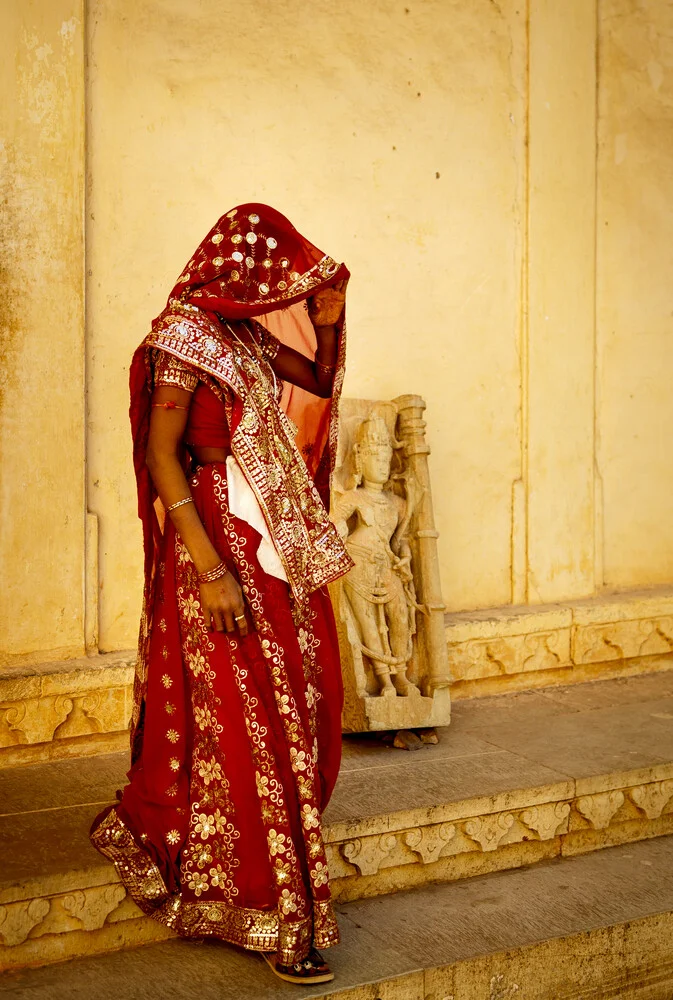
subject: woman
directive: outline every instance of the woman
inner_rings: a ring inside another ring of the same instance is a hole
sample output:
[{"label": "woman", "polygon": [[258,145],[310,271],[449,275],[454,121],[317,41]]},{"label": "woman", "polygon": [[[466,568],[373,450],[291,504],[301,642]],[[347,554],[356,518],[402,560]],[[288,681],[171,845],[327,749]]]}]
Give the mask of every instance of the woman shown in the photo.
[{"label": "woman", "polygon": [[286,218],[267,206],[247,203],[225,214],[197,249],[132,362],[131,415],[140,514],[145,532],[145,588],[132,721],[132,766],[120,802],[97,818],[90,833],[94,846],[113,863],[140,908],[186,937],[212,936],[263,953],[276,974],[290,981],[326,982],[334,977],[316,949],[338,942],[320,823],[340,767],[342,690],[337,638],[326,585],[353,565],[325,511],[336,442],[336,418],[345,354],[344,307],[348,271],[299,235]]}]

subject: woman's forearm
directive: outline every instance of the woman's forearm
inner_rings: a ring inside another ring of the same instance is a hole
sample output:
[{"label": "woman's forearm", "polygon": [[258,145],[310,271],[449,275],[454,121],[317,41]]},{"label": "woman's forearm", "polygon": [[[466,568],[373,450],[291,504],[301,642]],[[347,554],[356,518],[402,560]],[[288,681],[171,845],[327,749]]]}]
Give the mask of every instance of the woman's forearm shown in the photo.
[{"label": "woman's forearm", "polygon": [[314,366],[315,379],[321,396],[329,396],[331,393],[338,355],[338,335],[336,325],[315,327],[317,343]]},{"label": "woman's forearm", "polygon": [[332,394],[332,386],[338,354],[338,334],[335,326],[316,327],[317,347],[315,357],[313,361],[292,348],[281,345],[271,365],[278,376],[285,381],[298,386],[320,397],[327,398]]},{"label": "woman's forearm", "polygon": [[[215,567],[221,560],[206,532],[193,503],[187,503],[170,512],[169,516],[186,547],[199,574]],[[163,454],[154,454],[148,451],[147,466],[160,498],[165,508],[191,495],[191,491],[177,455]]]}]

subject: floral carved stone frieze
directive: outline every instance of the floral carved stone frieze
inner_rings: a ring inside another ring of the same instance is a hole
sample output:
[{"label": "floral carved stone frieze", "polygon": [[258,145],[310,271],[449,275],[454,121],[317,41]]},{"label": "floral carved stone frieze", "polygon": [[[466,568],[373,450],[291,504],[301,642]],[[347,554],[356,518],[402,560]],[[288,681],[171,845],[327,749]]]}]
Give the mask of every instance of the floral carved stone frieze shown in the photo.
[{"label": "floral carved stone frieze", "polygon": [[447,823],[434,826],[416,828],[408,831],[404,835],[404,842],[410,849],[418,855],[424,864],[429,864],[437,861],[442,851],[456,837],[456,827],[452,824]]},{"label": "floral carved stone frieze", "polygon": [[39,925],[49,912],[50,908],[50,900],[37,898],[27,901],[21,901],[0,906],[0,936],[5,946],[15,946],[25,941],[33,929]]},{"label": "floral carved stone frieze", "polygon": [[515,817],[510,813],[502,813],[469,820],[463,826],[465,834],[480,845],[483,851],[487,852],[496,850],[515,824]]},{"label": "floral carved stone frieze", "polygon": [[651,820],[658,819],[662,814],[665,808],[673,797],[673,780],[666,780],[633,787],[629,792],[629,797],[638,808]]},{"label": "floral carved stone frieze", "polygon": [[[637,662],[643,658],[664,658],[662,665],[673,664],[673,591],[659,589],[651,592],[600,598],[589,598],[564,605],[517,609],[509,606],[470,613],[465,612],[447,615],[446,635],[450,669],[456,681],[468,683],[529,673],[543,674],[558,670],[572,671],[574,667],[605,665],[605,673],[612,676],[623,671],[638,672]],[[502,690],[502,685],[495,688],[486,682],[486,689]]]},{"label": "floral carved stone frieze", "polygon": [[34,754],[39,758],[41,745],[66,740],[123,732],[127,729],[130,712],[133,658],[101,655],[62,663],[41,665],[37,668],[27,668],[26,672],[0,670],[0,759],[13,760],[20,754],[22,759],[30,759],[31,747],[36,747]]},{"label": "floral carved stone frieze", "polygon": [[542,805],[523,811],[520,818],[527,827],[537,833],[541,840],[548,840],[561,833],[567,832],[569,815],[571,810],[570,804],[566,802],[557,802]]},{"label": "floral carved stone frieze", "polygon": [[126,891],[123,885],[119,884],[90,889],[85,892],[81,890],[67,895],[62,899],[62,905],[65,911],[78,921],[84,930],[93,930],[102,927],[108,917],[126,897]]},{"label": "floral carved stone frieze", "polygon": [[591,823],[592,827],[596,830],[606,829],[617,812],[624,805],[625,799],[623,791],[617,790],[579,797],[575,805],[579,813]]},{"label": "floral carved stone frieze", "polygon": [[360,875],[373,875],[377,873],[382,863],[395,848],[398,843],[394,834],[355,839],[344,844],[342,848],[343,856],[356,867]]},{"label": "floral carved stone frieze", "polygon": [[449,658],[452,671],[457,680],[554,669],[569,663],[570,629],[559,630],[485,639],[476,639],[461,643],[449,643]]}]

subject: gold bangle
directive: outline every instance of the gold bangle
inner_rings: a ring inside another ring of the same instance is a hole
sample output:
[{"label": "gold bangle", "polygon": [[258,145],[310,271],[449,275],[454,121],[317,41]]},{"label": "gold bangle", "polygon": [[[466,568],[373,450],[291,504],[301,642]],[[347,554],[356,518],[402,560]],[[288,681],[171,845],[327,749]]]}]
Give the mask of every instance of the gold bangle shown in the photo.
[{"label": "gold bangle", "polygon": [[217,566],[210,570],[198,574],[198,583],[206,583],[213,582],[225,576],[229,571],[224,561],[221,561]]},{"label": "gold bangle", "polygon": [[186,504],[194,502],[192,496],[190,496],[173,503],[166,508],[166,512],[170,512]]},{"label": "gold bangle", "polygon": [[328,365],[321,362],[316,359],[315,361],[316,367],[317,367],[326,372],[331,373],[336,370],[336,364]]}]

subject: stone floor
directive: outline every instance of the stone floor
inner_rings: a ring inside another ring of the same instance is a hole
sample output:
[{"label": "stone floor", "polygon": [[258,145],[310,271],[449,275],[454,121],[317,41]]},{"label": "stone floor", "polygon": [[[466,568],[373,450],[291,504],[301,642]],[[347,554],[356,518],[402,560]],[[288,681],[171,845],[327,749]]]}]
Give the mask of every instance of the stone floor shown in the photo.
[{"label": "stone floor", "polygon": [[[627,997],[667,1000],[673,995],[673,921],[673,836],[572,858],[338,906],[343,942],[328,954],[337,978],[332,985],[307,989],[278,982],[259,958],[222,944],[175,941],[0,976],[0,994],[8,1000],[253,1000],[333,996],[349,1000],[552,1000]],[[635,979],[639,984],[649,983],[648,992],[628,992]],[[600,989],[607,977],[620,992]]]},{"label": "stone floor", "polygon": [[[656,769],[656,777],[673,778],[673,672],[462,702],[455,706],[452,727],[442,732],[440,744],[411,752],[393,749],[376,738],[345,737],[342,772],[324,821],[331,833],[342,833],[371,819],[370,832],[390,827],[393,815],[400,822],[410,822],[457,801],[473,800],[476,807],[507,808],[517,790],[556,787],[560,798],[573,781],[579,794],[593,792],[592,780],[608,775],[637,777],[638,770]],[[41,893],[65,889],[64,875],[84,870],[100,872],[100,882],[110,877],[110,866],[90,847],[87,834],[93,815],[111,801],[124,782],[128,763],[127,754],[111,754],[72,760],[63,760],[0,770],[0,902],[29,896],[31,883],[39,879]]]}]

